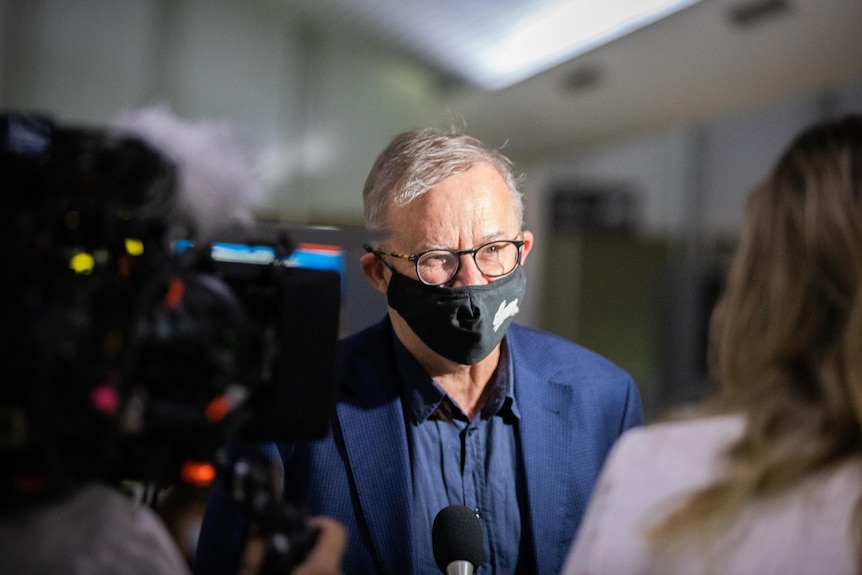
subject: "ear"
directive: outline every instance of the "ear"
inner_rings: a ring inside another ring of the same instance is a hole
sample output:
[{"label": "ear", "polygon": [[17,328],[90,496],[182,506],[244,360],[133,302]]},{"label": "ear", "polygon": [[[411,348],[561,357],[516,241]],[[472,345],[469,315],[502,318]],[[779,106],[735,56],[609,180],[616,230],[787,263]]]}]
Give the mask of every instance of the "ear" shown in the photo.
[{"label": "ear", "polygon": [[365,253],[360,258],[360,263],[363,273],[375,289],[385,295],[388,289],[389,271],[380,259],[372,253]]},{"label": "ear", "polygon": [[522,231],[523,238],[525,243],[522,247],[521,256],[521,264],[523,265],[527,258],[533,246],[533,241],[534,237],[531,231],[527,230]]}]

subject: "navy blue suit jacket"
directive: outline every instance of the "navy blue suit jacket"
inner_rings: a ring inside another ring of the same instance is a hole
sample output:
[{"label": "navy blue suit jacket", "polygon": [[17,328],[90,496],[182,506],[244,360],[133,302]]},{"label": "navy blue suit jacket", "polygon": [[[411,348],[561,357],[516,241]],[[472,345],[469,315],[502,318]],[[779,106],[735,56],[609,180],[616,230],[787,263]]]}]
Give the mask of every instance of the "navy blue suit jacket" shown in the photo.
[{"label": "navy blue suit jacket", "polygon": [[[387,319],[341,342],[341,374],[331,432],[327,438],[309,443],[270,446],[270,455],[280,455],[284,466],[285,498],[301,503],[310,514],[332,516],[346,525],[349,535],[343,566],[345,574],[413,574],[411,469],[405,422],[396,375],[391,323]],[[530,536],[538,574],[556,575],[560,570],[583,515],[596,479],[610,448],[622,432],[642,422],[641,400],[635,384],[627,373],[599,355],[559,337],[513,324],[506,335],[514,367],[514,391],[520,415],[519,438],[528,499],[529,521],[523,531]],[[195,567],[195,574],[235,574],[246,526],[243,515],[229,500],[217,480],[206,512]]]}]

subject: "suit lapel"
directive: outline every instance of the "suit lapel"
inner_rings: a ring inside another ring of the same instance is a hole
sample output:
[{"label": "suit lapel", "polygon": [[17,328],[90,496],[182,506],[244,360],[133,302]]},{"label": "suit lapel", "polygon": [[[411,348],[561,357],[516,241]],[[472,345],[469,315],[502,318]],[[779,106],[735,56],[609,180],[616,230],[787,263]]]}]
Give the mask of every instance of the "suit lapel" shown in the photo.
[{"label": "suit lapel", "polygon": [[568,486],[577,481],[577,470],[573,462],[576,458],[575,453],[582,448],[572,435],[573,402],[571,388],[554,381],[552,373],[545,372],[540,362],[527,362],[522,350],[520,359],[517,338],[510,338],[510,350],[514,359],[516,397],[522,423],[519,427],[520,444],[523,461],[534,549],[538,573],[551,573],[563,560],[557,556],[568,548],[577,514],[570,509],[571,499]]},{"label": "suit lapel", "polygon": [[381,339],[373,354],[361,355],[358,372],[361,380],[376,383],[364,386],[353,399],[339,402],[337,409],[350,470],[361,510],[360,525],[364,524],[367,528],[377,561],[383,572],[395,575],[412,572],[412,536],[410,478],[410,466],[403,412],[391,360],[381,356],[380,349],[391,350],[391,341]]}]

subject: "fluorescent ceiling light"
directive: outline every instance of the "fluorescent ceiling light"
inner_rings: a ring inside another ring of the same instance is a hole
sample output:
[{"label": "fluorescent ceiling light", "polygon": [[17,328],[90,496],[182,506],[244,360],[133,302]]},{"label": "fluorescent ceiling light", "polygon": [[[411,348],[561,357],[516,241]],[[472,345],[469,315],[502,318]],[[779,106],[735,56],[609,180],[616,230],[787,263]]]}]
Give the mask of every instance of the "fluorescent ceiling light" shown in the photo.
[{"label": "fluorescent ceiling light", "polygon": [[370,29],[393,40],[436,66],[485,89],[494,90],[507,87],[700,1],[695,0],[315,0],[319,4],[339,5],[345,16],[363,22]]},{"label": "fluorescent ceiling light", "polygon": [[472,65],[463,71],[478,84],[491,90],[504,88],[652,23],[701,0],[567,0],[547,3],[522,20],[512,29],[505,31],[493,42],[489,43],[472,58],[464,59]]},{"label": "fluorescent ceiling light", "polygon": [[703,0],[282,0],[293,5],[301,5],[349,26],[357,26],[396,43],[403,49],[445,71],[484,89],[495,90],[505,88],[697,3]]}]

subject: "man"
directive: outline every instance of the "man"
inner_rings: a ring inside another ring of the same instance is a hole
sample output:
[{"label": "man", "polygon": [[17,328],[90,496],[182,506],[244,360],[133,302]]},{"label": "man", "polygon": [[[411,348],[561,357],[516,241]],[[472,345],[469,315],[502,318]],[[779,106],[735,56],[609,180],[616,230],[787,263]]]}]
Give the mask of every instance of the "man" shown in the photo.
[{"label": "man", "polygon": [[[389,303],[385,320],[342,341],[338,397],[329,438],[316,442],[274,446],[270,451],[284,463],[284,497],[305,504],[311,513],[335,517],[348,528],[348,544],[343,563],[345,573],[439,573],[432,550],[432,525],[438,511],[451,504],[465,505],[477,511],[483,528],[484,558],[476,573],[558,573],[608,451],[621,432],[642,422],[640,397],[630,376],[610,362],[581,347],[551,335],[512,324],[525,292],[524,265],[533,245],[533,233],[522,229],[523,204],[506,158],[469,136],[426,129],[402,133],[380,154],[365,183],[364,198],[366,226],[386,233],[361,259],[362,271]],[[205,517],[196,571],[201,574],[232,571],[245,530],[240,512],[230,506],[225,492],[216,487]]]}]

